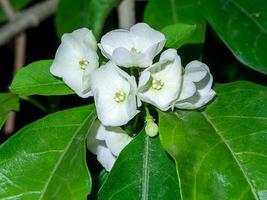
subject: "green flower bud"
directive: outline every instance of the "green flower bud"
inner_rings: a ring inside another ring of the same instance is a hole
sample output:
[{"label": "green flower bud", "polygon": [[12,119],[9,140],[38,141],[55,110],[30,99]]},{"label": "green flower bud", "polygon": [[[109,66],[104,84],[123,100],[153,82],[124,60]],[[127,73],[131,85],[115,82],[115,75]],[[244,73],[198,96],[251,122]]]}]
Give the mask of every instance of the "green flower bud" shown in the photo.
[{"label": "green flower bud", "polygon": [[158,132],[158,125],[154,122],[152,117],[151,116],[147,116],[146,119],[146,123],[147,121],[145,129],[146,134],[150,137],[154,137],[157,136]]}]

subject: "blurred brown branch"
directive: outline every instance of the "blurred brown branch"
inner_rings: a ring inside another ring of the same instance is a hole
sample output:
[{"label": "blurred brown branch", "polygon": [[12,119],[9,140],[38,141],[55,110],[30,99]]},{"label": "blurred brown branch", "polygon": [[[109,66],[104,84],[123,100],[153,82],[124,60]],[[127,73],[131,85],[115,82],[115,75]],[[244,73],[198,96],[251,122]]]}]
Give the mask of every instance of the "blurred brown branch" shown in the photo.
[{"label": "blurred brown branch", "polygon": [[[47,0],[42,2],[41,2],[23,11],[14,16],[14,17],[11,21],[4,25],[0,28],[0,46],[4,44],[18,34],[25,31],[28,28],[36,26],[42,21],[53,14],[56,10],[57,6],[59,0]],[[5,0],[1,0],[2,7],[6,10],[3,3],[4,1]],[[11,13],[7,13],[7,11],[5,11],[7,16]]]},{"label": "blurred brown branch", "polygon": [[[25,62],[26,46],[26,38],[27,38],[25,33],[21,33],[16,37],[15,44],[15,55],[14,62],[13,75],[23,66]],[[11,21],[15,18],[17,13],[15,11],[9,1],[10,0],[0,0],[0,2],[7,17],[9,21]],[[16,113],[14,112],[10,112],[7,121],[5,125],[4,132],[5,134],[9,134],[13,132],[15,128]]]},{"label": "blurred brown branch", "polygon": [[124,29],[128,29],[133,25],[134,25],[136,20],[135,19],[135,0],[123,0],[120,4],[117,9],[118,13],[118,17],[119,27]]}]

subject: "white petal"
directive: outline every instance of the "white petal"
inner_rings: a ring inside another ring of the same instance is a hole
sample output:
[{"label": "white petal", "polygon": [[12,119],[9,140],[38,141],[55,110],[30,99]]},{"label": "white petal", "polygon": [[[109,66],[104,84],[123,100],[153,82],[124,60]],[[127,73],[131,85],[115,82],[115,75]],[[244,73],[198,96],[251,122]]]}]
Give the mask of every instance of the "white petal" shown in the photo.
[{"label": "white petal", "polygon": [[129,31],[121,29],[117,29],[109,32],[104,35],[101,39],[99,46],[102,51],[103,55],[110,59],[112,55],[114,50],[117,48],[125,48],[126,50],[130,50],[134,45],[130,35]]},{"label": "white petal", "polygon": [[101,146],[100,145],[97,155],[97,159],[105,169],[105,170],[109,172],[112,168],[116,160],[116,156],[114,156],[108,148]]},{"label": "white petal", "polygon": [[[130,120],[137,114],[136,99],[136,85],[132,85],[132,78],[126,73],[109,61],[106,65],[102,66],[96,71],[92,74],[92,91],[94,95],[98,117],[101,122],[106,126],[120,126],[126,124]],[[125,101],[120,103],[116,102],[114,98],[115,98],[115,93],[121,91],[125,93],[127,97]]]},{"label": "white petal", "polygon": [[163,48],[165,44],[165,41],[165,40],[158,43],[152,45],[148,48],[146,50],[144,54],[145,54],[147,58],[153,61],[154,57],[160,53],[160,52]]},{"label": "white petal", "polygon": [[190,97],[194,95],[197,91],[195,84],[190,80],[188,80],[185,76],[183,80],[181,92],[179,96],[178,101],[181,101]]},{"label": "white petal", "polygon": [[[176,100],[180,92],[181,82],[181,76],[182,70],[180,58],[177,54],[177,51],[174,49],[168,49],[161,54],[160,61],[145,70],[141,75],[139,81],[138,95],[140,99],[155,106],[164,111],[169,109],[174,101]],[[157,90],[152,88],[152,79],[157,79],[161,80],[163,84],[162,89]]]},{"label": "white petal", "polygon": [[142,68],[144,68],[152,64],[152,60],[143,53],[134,52],[130,52],[130,51],[124,48],[116,48],[113,52],[111,59],[116,65],[124,67],[129,67],[138,66]]},{"label": "white petal", "polygon": [[207,65],[199,61],[192,61],[186,66],[185,71],[184,77],[187,79],[192,81],[195,82],[198,92],[207,93],[211,90],[213,79],[212,75],[211,74]]},{"label": "white petal", "polygon": [[132,139],[132,138],[125,133],[120,127],[106,127],[107,134],[105,139],[107,147],[109,148],[113,155],[118,156],[122,150]]},{"label": "white petal", "polygon": [[194,82],[198,82],[204,78],[209,71],[207,65],[199,61],[195,60],[196,61],[192,61],[186,65],[185,70],[185,74],[189,80],[192,80]]},{"label": "white petal", "polygon": [[50,72],[55,76],[62,77],[66,69],[67,70],[79,69],[79,64],[77,61],[82,53],[80,49],[75,47],[77,47],[78,46],[74,46],[70,43],[61,43],[61,44],[57,50],[55,58],[50,69]]},{"label": "white petal", "polygon": [[[213,80],[213,78],[211,74],[207,65],[199,61],[192,61],[187,65],[185,69],[184,80],[187,80],[187,86],[189,87],[182,88],[182,91],[178,100],[175,104],[175,107],[183,109],[194,109],[199,108],[206,104],[214,97],[216,93],[211,89]],[[193,95],[194,90],[192,84],[192,82],[195,86],[195,90],[196,89],[195,93]]]},{"label": "white petal", "polygon": [[[136,49],[141,50],[139,51],[145,52],[150,48],[153,46],[154,46],[152,55],[152,59],[162,50],[165,44],[166,40],[165,36],[160,32],[153,29],[147,24],[143,23],[139,23],[137,24],[136,24],[130,28],[130,32],[133,36],[135,44]],[[153,49],[149,50],[152,51],[152,50]]]},{"label": "white petal", "polygon": [[[91,95],[91,86],[90,81],[92,72],[98,67],[98,58],[97,54],[95,50],[96,42],[92,32],[87,29],[83,28],[67,34],[64,34],[62,38],[62,42],[57,50],[55,58],[49,71],[54,75],[63,78],[63,81],[81,97],[85,98]],[[85,70],[81,68],[79,62],[82,60],[87,60],[89,63]],[[89,46],[93,44],[95,46]]]},{"label": "white petal", "polygon": [[188,99],[187,99],[183,101],[178,101],[175,105],[176,108],[185,109],[195,109],[199,108],[203,106],[213,99],[216,94],[213,90],[211,90],[207,93],[203,94],[198,93],[198,92],[193,96]]},{"label": "white petal", "polygon": [[138,66],[144,68],[150,66],[152,63],[153,59],[163,48],[166,40],[163,34],[153,29],[146,24],[140,23],[133,26],[129,31],[120,29],[109,32],[102,37],[99,47],[103,55],[107,58],[114,62],[117,66],[128,67]]},{"label": "white petal", "polygon": [[107,171],[110,171],[117,157],[116,155],[119,155],[120,151],[130,142],[132,138],[125,134],[123,130],[122,129],[118,127],[114,128],[111,127],[107,128],[102,125],[99,120],[96,120],[92,126],[89,132],[87,140],[87,147],[90,152],[97,155],[97,159],[101,164]]},{"label": "white petal", "polygon": [[96,155],[99,150],[100,145],[101,146],[105,147],[106,145],[105,141],[104,139],[100,140],[99,138],[101,138],[101,135],[103,131],[99,130],[101,126],[100,122],[97,119],[93,124],[89,131],[87,139],[87,147],[90,152]]},{"label": "white petal", "polygon": [[90,30],[86,28],[81,28],[76,30],[71,33],[67,33],[63,35],[62,40],[62,42],[68,42],[69,38],[69,37],[73,37],[73,39],[91,47],[92,49],[96,51],[97,49],[97,42],[91,30]]}]

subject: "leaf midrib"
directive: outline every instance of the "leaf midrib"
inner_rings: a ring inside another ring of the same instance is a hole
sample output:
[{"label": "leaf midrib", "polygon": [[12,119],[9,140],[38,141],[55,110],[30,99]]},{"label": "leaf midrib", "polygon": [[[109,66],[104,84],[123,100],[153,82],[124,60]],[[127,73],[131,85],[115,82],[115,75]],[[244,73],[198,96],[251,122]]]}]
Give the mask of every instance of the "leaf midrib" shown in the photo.
[{"label": "leaf midrib", "polygon": [[142,184],[142,200],[146,200],[148,199],[148,195],[149,179],[149,174],[148,170],[149,172],[148,160],[149,154],[148,156],[149,152],[149,139],[147,135],[145,135],[144,147],[143,162],[143,171],[142,175],[143,179]]},{"label": "leaf midrib", "polygon": [[227,142],[223,135],[222,135],[214,124],[210,119],[208,115],[204,112],[201,112],[203,116],[206,120],[211,126],[214,130],[215,133],[220,137],[222,141],[230,152],[230,153],[234,159],[245,179],[249,186],[252,193],[256,200],[259,200],[259,198],[252,184],[247,176],[247,175],[244,170],[241,164],[235,155],[234,152]]},{"label": "leaf midrib", "polygon": [[72,137],[70,141],[67,145],[62,154],[59,158],[58,161],[52,171],[47,181],[47,185],[46,183],[45,185],[41,191],[41,195],[39,199],[39,200],[43,199],[45,193],[56,171],[60,165],[62,161],[69,149],[69,148],[71,145],[74,139],[78,134],[90,117],[94,114],[94,109],[85,119],[81,124],[81,126],[77,129],[75,133]]},{"label": "leaf midrib", "polygon": [[257,20],[252,17],[251,16],[249,12],[240,5],[234,0],[229,0],[230,4],[231,2],[232,4],[233,5],[241,12],[246,16],[254,23],[255,23],[257,27],[261,30],[267,35],[267,30],[264,29],[266,28],[262,26]]}]

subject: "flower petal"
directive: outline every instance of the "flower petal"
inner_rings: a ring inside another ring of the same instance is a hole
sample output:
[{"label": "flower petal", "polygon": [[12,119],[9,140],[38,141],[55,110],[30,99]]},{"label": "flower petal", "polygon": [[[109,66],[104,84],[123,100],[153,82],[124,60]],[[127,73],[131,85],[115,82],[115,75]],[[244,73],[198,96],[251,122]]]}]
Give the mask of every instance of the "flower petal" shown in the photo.
[{"label": "flower petal", "polygon": [[[188,82],[183,84],[187,87],[183,87],[180,95],[176,103],[175,102],[175,107],[183,109],[194,109],[199,108],[203,106],[209,102],[216,94],[211,88],[212,86],[213,78],[211,74],[210,73],[208,66],[203,63],[199,61],[192,61],[186,66],[185,70],[184,79]],[[192,85],[193,83],[195,86],[194,88]],[[195,89],[195,93],[193,93],[194,91]]]},{"label": "flower petal", "polygon": [[[136,85],[132,85],[132,78],[126,73],[120,69],[115,65],[111,61],[102,66],[92,74],[92,91],[94,95],[98,117],[101,122],[106,126],[120,126],[126,124],[130,120],[137,114],[136,99]],[[115,102],[115,94],[118,92],[122,92],[125,96],[125,100],[122,102]]]},{"label": "flower petal", "polygon": [[175,105],[176,108],[185,109],[195,109],[200,108],[206,104],[213,99],[216,94],[213,90],[211,90],[207,93],[203,94],[198,93],[198,92],[194,95],[188,99],[178,102]]},{"label": "flower petal", "polygon": [[118,156],[122,150],[132,139],[132,138],[125,133],[120,127],[106,127],[106,131],[107,131],[105,140],[107,146],[110,150],[115,156]]},{"label": "flower petal", "polygon": [[104,35],[101,39],[99,46],[102,52],[105,57],[111,59],[112,57],[113,51],[117,48],[123,48],[127,50],[130,50],[134,45],[130,34],[128,30],[119,29],[108,32]]},{"label": "flower petal", "polygon": [[199,61],[192,61],[186,66],[185,71],[185,75],[184,75],[187,79],[191,80],[196,83],[197,90],[200,92],[204,92],[205,93],[209,92],[212,86],[213,78],[211,74],[207,65]]},{"label": "flower petal", "polygon": [[186,65],[185,70],[185,74],[188,78],[194,82],[198,82],[204,78],[209,71],[209,69],[207,65],[199,61],[195,60],[196,61],[192,61]]},{"label": "flower petal", "polygon": [[116,65],[124,67],[128,67],[137,66],[143,68],[148,66],[152,64],[152,60],[143,53],[134,52],[130,52],[130,51],[124,48],[116,48],[113,52],[111,59]]},{"label": "flower petal", "polygon": [[86,45],[91,47],[92,49],[96,51],[97,49],[97,43],[96,39],[93,34],[92,31],[86,28],[81,28],[76,30],[71,33],[67,33],[63,35],[62,40],[62,42],[68,42],[69,38],[70,37],[71,37],[76,41],[78,41]]},{"label": "flower petal", "polygon": [[[151,28],[148,24],[144,23],[138,23],[136,24],[130,28],[130,32],[133,36],[136,49],[140,50],[142,52],[147,52],[148,49],[150,49],[151,56],[152,60],[163,48],[165,44],[166,40],[165,36],[162,33]],[[153,48],[150,47],[154,46],[153,47]]]},{"label": "flower petal", "polygon": [[195,84],[190,80],[188,80],[185,76],[183,80],[181,92],[179,96],[178,101],[181,101],[190,97],[194,95],[197,91]]},{"label": "flower petal", "polygon": [[99,146],[107,147],[104,139],[100,139],[103,132],[103,131],[100,130],[101,124],[98,120],[95,120],[95,121],[89,131],[87,139],[87,147],[90,152],[96,155],[98,155],[97,154],[99,150]]},{"label": "flower petal", "polygon": [[[91,96],[91,86],[90,81],[92,72],[98,67],[98,57],[95,49],[96,47],[96,42],[92,32],[85,28],[81,28],[71,33],[64,34],[62,38],[62,42],[57,50],[55,58],[49,71],[54,75],[64,79],[62,80],[81,97],[85,98]],[[87,65],[82,69],[80,62],[86,59]]]},{"label": "flower petal", "polygon": [[[172,104],[177,98],[179,94],[182,80],[181,76],[182,70],[180,58],[177,54],[177,51],[174,49],[168,49],[161,54],[159,62],[153,65],[142,72],[139,80],[138,95],[141,100],[151,104],[155,106],[164,111],[168,110],[172,105]],[[159,84],[161,84],[159,89],[153,88],[153,80],[157,80]]]},{"label": "flower petal", "polygon": [[103,55],[119,66],[125,67],[129,67],[138,66],[143,68],[147,67],[151,65],[154,57],[162,50],[166,41],[165,36],[161,33],[153,29],[144,23],[138,23],[130,28],[130,30],[117,29],[109,32],[102,37],[99,46]]},{"label": "flower petal", "polygon": [[108,148],[101,146],[100,145],[97,155],[97,159],[105,169],[105,170],[109,172],[112,168],[116,160],[116,156],[114,156]]}]

